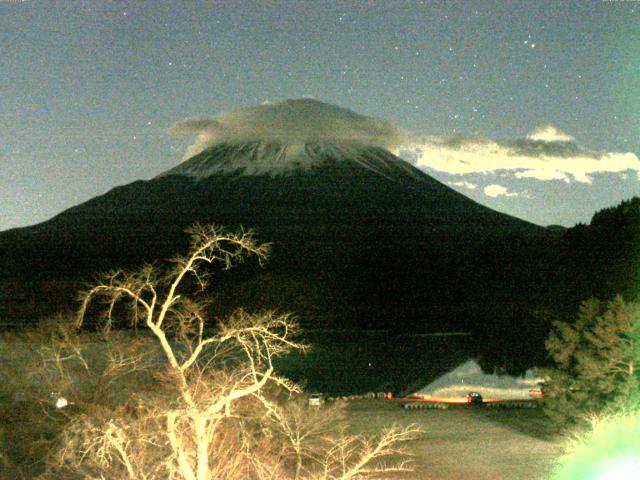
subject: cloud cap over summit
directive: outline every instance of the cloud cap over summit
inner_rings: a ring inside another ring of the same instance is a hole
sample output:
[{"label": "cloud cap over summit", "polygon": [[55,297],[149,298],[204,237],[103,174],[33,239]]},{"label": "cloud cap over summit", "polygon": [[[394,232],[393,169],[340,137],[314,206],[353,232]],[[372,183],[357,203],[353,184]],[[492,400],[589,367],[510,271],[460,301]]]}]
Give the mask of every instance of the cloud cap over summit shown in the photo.
[{"label": "cloud cap over summit", "polygon": [[309,98],[284,100],[276,103],[265,103],[222,113],[213,118],[188,118],[173,125],[170,129],[170,133],[180,136],[196,135],[196,140],[187,150],[183,159],[190,158],[210,146],[221,143],[242,143],[252,141],[276,141],[287,144],[296,144],[312,142],[350,142],[383,147],[389,149],[395,149],[408,141],[409,134],[388,121],[358,114],[352,111]]},{"label": "cloud cap over summit", "polygon": [[541,181],[561,180],[567,183],[576,182],[590,185],[595,175],[606,173],[622,174],[633,170],[640,176],[640,161],[635,153],[594,151],[582,145],[572,136],[549,124],[538,126],[525,137],[497,140],[479,135],[434,136],[407,131],[386,120],[360,115],[350,110],[309,98],[302,98],[242,108],[219,114],[212,118],[188,118],[173,125],[169,131],[176,135],[195,139],[181,159],[185,160],[216,144],[225,143],[236,144],[257,141],[274,141],[288,145],[315,142],[343,143],[348,142],[384,148],[408,160],[419,167],[457,176],[476,174],[508,174],[517,179],[533,179]]}]

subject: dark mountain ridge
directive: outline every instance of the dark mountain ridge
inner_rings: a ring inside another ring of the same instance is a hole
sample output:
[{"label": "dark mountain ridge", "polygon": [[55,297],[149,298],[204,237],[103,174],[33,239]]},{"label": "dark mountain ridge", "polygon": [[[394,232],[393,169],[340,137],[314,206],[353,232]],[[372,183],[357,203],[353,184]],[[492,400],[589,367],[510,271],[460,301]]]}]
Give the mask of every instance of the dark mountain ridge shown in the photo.
[{"label": "dark mountain ridge", "polygon": [[539,260],[528,254],[527,245],[547,236],[546,229],[492,210],[472,201],[381,148],[349,144],[309,143],[295,146],[258,142],[236,145],[218,144],[151,180],[133,182],[65,211],[50,220],[34,226],[0,233],[0,250],[5,283],[22,282],[33,286],[67,280],[69,287],[102,271],[119,266],[129,268],[166,258],[186,249],[188,239],[183,230],[196,222],[255,229],[260,240],[273,243],[273,252],[267,267],[261,271],[249,266],[220,278],[220,290],[210,292],[224,306],[273,307],[297,312],[305,322],[331,326],[369,327],[421,331],[468,328],[477,314],[492,305],[519,302],[530,303],[544,295],[544,280],[534,269]]},{"label": "dark mountain ridge", "polygon": [[[573,318],[579,302],[590,296],[607,298],[619,292],[632,299],[640,283],[640,199],[636,198],[596,213],[591,224],[565,229],[540,227],[480,206],[379,147],[311,145],[295,148],[297,162],[273,169],[274,158],[287,161],[283,145],[217,145],[151,180],[121,186],[70,209],[41,224],[0,233],[0,317],[3,322],[30,321],[62,309],[74,308],[75,292],[98,273],[118,266],[132,269],[144,262],[159,262],[187,249],[189,240],[183,231],[195,222],[220,224],[230,228],[254,228],[259,239],[274,244],[270,260],[264,269],[250,263],[216,277],[208,294],[214,301],[214,315],[222,315],[241,305],[253,310],[272,308],[293,312],[310,328],[376,328],[391,332],[472,331],[477,355],[485,367],[499,366],[518,370],[544,361],[544,342],[552,320]],[[277,152],[265,159],[260,152]]]}]

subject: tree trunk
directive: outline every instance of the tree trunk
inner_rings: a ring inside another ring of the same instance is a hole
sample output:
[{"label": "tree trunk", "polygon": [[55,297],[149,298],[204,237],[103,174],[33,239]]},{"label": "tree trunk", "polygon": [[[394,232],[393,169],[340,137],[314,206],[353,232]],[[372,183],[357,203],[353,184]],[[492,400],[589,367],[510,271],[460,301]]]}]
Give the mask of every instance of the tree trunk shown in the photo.
[{"label": "tree trunk", "polygon": [[207,429],[206,427],[207,423],[206,418],[202,417],[197,417],[192,420],[194,427],[196,439],[197,480],[209,480],[209,471],[208,454],[209,440],[206,433]]}]

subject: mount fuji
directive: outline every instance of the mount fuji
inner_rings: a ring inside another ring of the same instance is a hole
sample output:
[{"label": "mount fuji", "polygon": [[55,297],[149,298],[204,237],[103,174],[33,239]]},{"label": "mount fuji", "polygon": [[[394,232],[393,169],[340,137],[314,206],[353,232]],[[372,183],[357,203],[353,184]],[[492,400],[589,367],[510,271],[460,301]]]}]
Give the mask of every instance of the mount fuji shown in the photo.
[{"label": "mount fuji", "polygon": [[[222,310],[240,305],[250,308],[276,308],[297,313],[303,322],[315,326],[385,328],[416,331],[464,329],[488,308],[517,300],[534,303],[544,292],[544,281],[531,246],[549,234],[544,228],[484,207],[443,184],[389,152],[382,144],[367,140],[360,127],[369,128],[368,117],[307,99],[247,111],[258,116],[254,123],[274,122],[275,135],[239,135],[225,116],[207,125],[208,144],[192,157],[152,179],[121,186],[70,209],[41,224],[0,233],[0,268],[5,296],[14,302],[2,307],[4,316],[26,317],[69,305],[61,297],[98,272],[120,266],[127,268],[171,257],[186,248],[188,240],[183,231],[195,222],[219,224],[229,228],[254,228],[260,240],[273,243],[273,254],[264,270],[247,265],[234,272],[218,276],[218,289],[210,292]],[[283,136],[291,120],[318,131],[312,122],[317,121],[328,135]],[[355,118],[359,135],[336,137],[335,133],[353,125]],[[340,121],[317,112],[332,111]],[[60,301],[51,300],[51,292],[57,292]]]}]

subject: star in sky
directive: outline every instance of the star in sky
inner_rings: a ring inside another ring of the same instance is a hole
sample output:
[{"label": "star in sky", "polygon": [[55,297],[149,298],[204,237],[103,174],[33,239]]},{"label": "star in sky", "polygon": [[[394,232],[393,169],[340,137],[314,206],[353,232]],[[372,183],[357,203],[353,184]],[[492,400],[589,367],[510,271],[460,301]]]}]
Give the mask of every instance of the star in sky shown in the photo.
[{"label": "star in sky", "polygon": [[[517,142],[538,126],[551,124],[570,134],[591,151],[639,154],[639,83],[640,35],[637,2],[580,2],[487,0],[367,3],[338,0],[331,2],[205,2],[120,2],[52,0],[45,2],[0,2],[0,40],[2,44],[0,90],[3,105],[0,121],[0,201],[0,229],[44,221],[64,209],[125,183],[154,176],[179,162],[184,146],[166,134],[167,127],[186,117],[211,116],[247,105],[308,95],[371,116],[385,118],[416,134],[441,137],[453,135]],[[634,171],[619,181],[599,173],[590,186],[520,178],[450,178],[436,171],[428,171],[439,180],[502,185],[508,192],[529,191],[531,198],[484,195],[482,188],[460,190],[482,203],[538,223],[572,224],[588,220],[593,211],[639,193]],[[42,193],[47,201],[36,202],[37,193]]]}]

